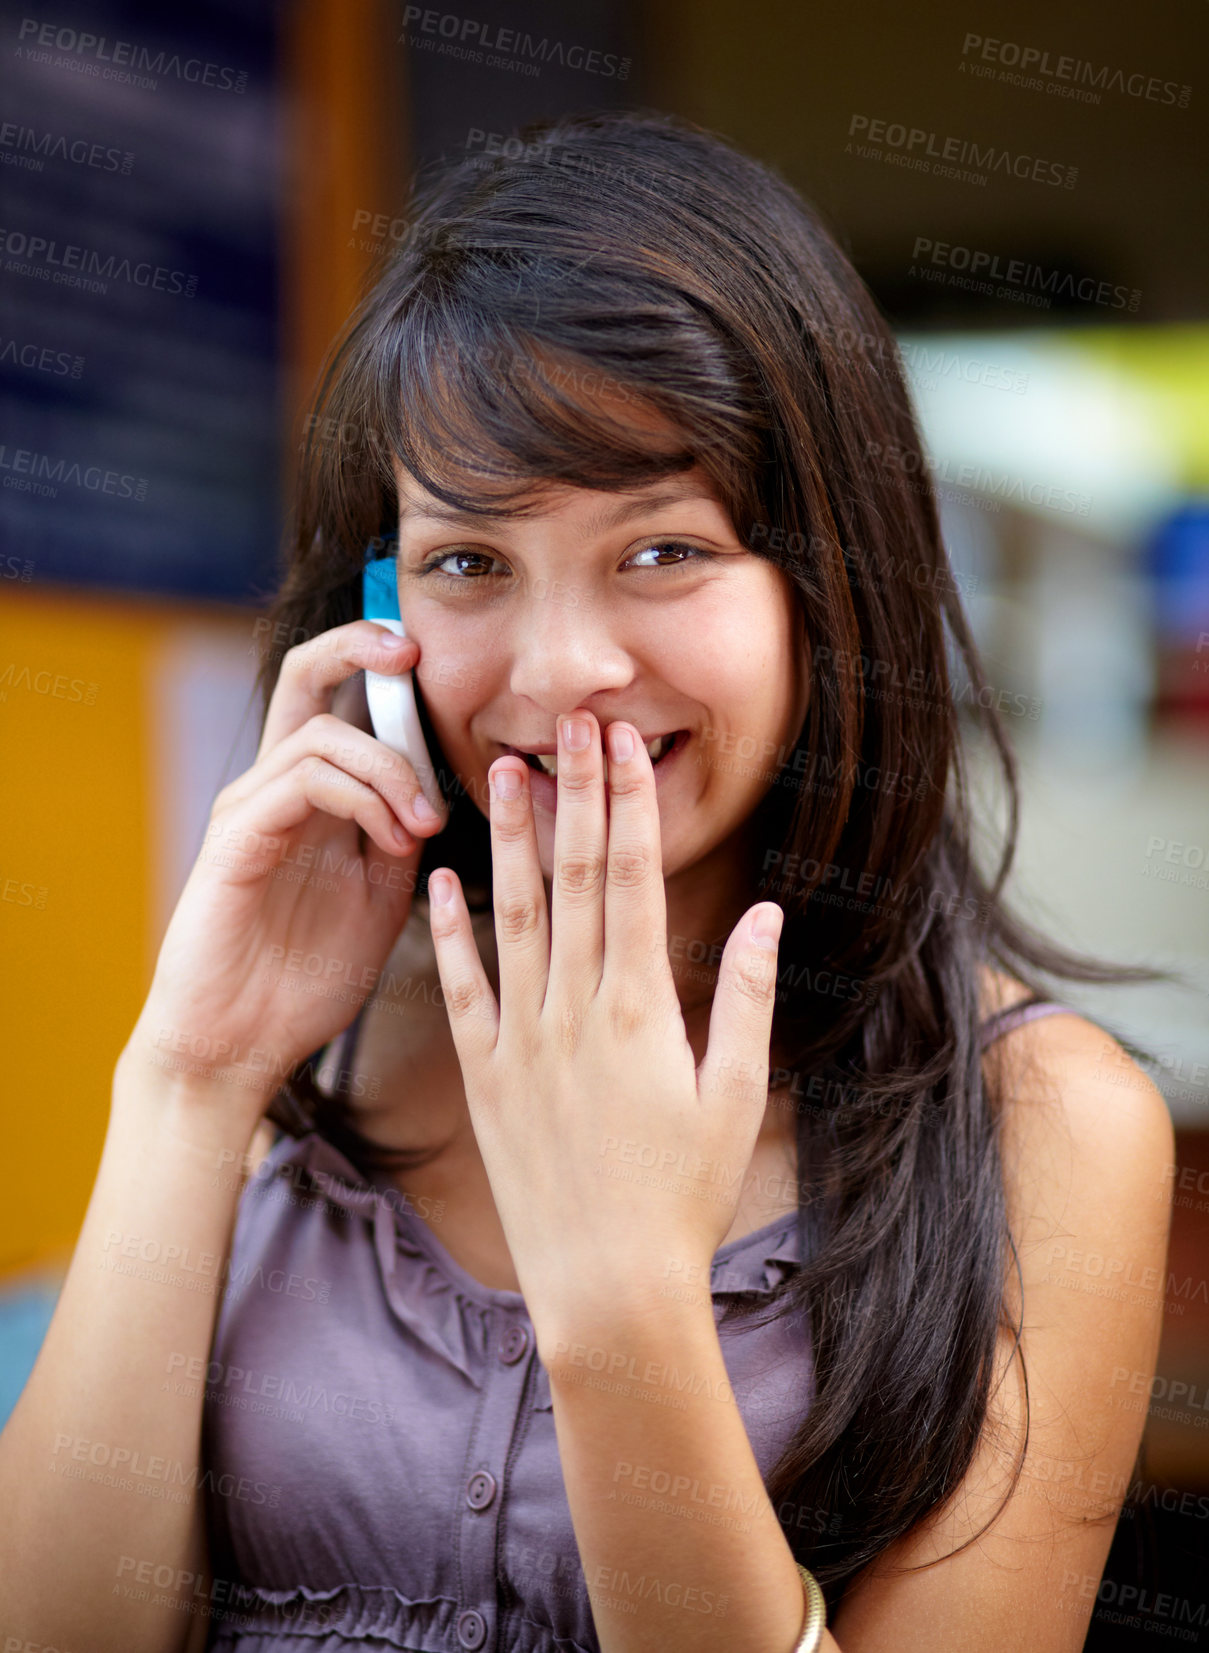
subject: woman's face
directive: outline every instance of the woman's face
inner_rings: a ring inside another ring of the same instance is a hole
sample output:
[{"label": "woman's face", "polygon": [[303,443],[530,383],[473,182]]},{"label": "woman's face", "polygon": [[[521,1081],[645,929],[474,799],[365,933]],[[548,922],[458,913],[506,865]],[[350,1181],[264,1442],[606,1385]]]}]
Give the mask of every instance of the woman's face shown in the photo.
[{"label": "woman's face", "polygon": [[[535,513],[525,518],[457,519],[405,474],[399,474],[399,597],[405,629],[422,647],[417,675],[424,701],[446,757],[485,816],[489,813],[487,771],[495,760],[511,750],[555,752],[557,715],[585,707],[605,729],[616,718],[633,723],[645,739],[683,731],[655,770],[665,879],[692,866],[730,838],[760,802],[801,727],[809,691],[798,612],[788,577],[743,546],[706,473],[699,468],[623,493],[562,486],[534,493]],[[553,864],[556,781],[534,774],[530,779],[541,868],[549,881]]]}]

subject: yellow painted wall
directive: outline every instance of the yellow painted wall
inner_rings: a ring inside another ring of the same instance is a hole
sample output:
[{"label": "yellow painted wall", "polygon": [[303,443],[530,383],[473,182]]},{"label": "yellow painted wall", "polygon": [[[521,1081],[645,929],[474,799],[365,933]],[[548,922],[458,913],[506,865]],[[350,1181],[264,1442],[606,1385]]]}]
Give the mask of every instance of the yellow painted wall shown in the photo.
[{"label": "yellow painted wall", "polygon": [[4,961],[2,994],[5,1197],[0,1203],[0,1277],[38,1266],[65,1265],[73,1248],[96,1173],[106,1126],[113,1066],[142,1007],[154,966],[156,845],[150,751],[149,687],[157,654],[176,625],[247,637],[248,619],[238,611],[49,591],[8,579],[0,583],[0,947]]}]

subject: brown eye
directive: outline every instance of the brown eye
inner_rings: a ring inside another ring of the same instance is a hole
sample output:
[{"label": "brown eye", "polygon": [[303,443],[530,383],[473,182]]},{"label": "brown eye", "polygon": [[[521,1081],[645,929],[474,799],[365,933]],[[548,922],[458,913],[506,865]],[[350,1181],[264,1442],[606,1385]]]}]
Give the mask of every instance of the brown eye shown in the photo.
[{"label": "brown eye", "polygon": [[680,561],[646,565],[655,568],[678,568],[690,566],[694,562],[712,559],[713,553],[687,543],[670,540],[650,543],[634,555],[640,556],[649,551],[688,554]]},{"label": "brown eye", "polygon": [[[484,571],[480,565],[489,564],[494,560],[480,552],[456,550],[440,552],[422,564],[418,571],[421,576],[435,575],[440,579],[457,584],[464,583],[473,578],[482,577]],[[462,569],[460,573],[448,573],[441,565],[454,559],[463,564],[479,564],[479,568]]]}]

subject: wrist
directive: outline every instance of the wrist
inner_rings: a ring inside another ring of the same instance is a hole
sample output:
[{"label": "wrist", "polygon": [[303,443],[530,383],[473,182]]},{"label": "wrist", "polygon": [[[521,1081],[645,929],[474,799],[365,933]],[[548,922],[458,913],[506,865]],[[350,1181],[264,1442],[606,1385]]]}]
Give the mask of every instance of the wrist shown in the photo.
[{"label": "wrist", "polygon": [[154,1064],[149,1068],[137,1054],[131,1062],[123,1052],[115,1069],[102,1163],[112,1169],[122,1165],[141,1187],[171,1185],[184,1194],[184,1207],[195,1215],[202,1207],[193,1202],[238,1197],[251,1164],[250,1152],[262,1114],[258,1105],[249,1109],[244,1092],[234,1101],[211,1084],[207,1092],[177,1075],[165,1076]]},{"label": "wrist", "polygon": [[666,1280],[650,1276],[594,1277],[591,1285],[560,1305],[547,1301],[529,1305],[538,1353],[554,1388],[564,1381],[581,1385],[586,1370],[606,1378],[623,1373],[633,1377],[635,1369],[663,1356],[669,1346],[713,1345],[718,1334],[705,1270],[706,1289],[692,1302],[668,1295]]},{"label": "wrist", "polygon": [[274,1076],[235,1065],[223,1068],[157,1046],[137,1029],[118,1057],[113,1076],[113,1107],[118,1111],[149,1106],[158,1112],[178,1114],[182,1121],[193,1117],[207,1122],[206,1136],[250,1135],[278,1087]]}]

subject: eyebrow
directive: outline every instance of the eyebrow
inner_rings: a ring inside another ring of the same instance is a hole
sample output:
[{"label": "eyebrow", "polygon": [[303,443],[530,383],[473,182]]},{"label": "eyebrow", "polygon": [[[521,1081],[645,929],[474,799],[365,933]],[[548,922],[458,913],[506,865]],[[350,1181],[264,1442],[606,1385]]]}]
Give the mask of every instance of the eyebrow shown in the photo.
[{"label": "eyebrow", "polygon": [[[602,509],[585,522],[580,537],[586,539],[615,527],[637,516],[657,511],[672,505],[696,502],[719,503],[711,496],[682,488],[667,488]],[[431,507],[405,506],[400,509],[399,520],[401,529],[407,522],[435,521],[468,528],[504,525],[515,519],[502,514],[472,513],[438,504]]]}]

